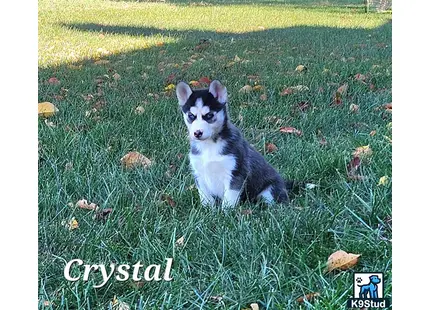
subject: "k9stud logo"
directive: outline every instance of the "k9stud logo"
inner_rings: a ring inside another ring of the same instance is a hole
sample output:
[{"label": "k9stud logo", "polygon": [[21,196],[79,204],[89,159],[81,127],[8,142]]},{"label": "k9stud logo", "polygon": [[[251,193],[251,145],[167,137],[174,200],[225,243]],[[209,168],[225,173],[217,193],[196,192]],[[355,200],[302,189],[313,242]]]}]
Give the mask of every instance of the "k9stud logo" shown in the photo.
[{"label": "k9stud logo", "polygon": [[347,306],[349,308],[358,308],[369,307],[373,308],[382,309],[388,308],[390,305],[390,301],[388,298],[384,298],[384,277],[383,273],[379,272],[374,272],[372,273],[354,273],[353,296],[355,297],[348,299]]}]

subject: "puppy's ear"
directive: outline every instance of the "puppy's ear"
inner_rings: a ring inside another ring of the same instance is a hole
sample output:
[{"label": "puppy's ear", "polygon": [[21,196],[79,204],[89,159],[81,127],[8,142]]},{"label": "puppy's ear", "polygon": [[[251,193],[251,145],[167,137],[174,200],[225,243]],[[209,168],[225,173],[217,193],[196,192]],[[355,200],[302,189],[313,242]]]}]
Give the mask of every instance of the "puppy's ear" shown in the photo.
[{"label": "puppy's ear", "polygon": [[225,104],[227,101],[227,91],[226,87],[221,84],[218,80],[215,80],[211,82],[209,87],[209,91],[220,103]]},{"label": "puppy's ear", "polygon": [[176,87],[176,94],[178,99],[179,105],[183,106],[191,95],[192,93],[192,91],[189,85],[184,82],[179,82]]}]

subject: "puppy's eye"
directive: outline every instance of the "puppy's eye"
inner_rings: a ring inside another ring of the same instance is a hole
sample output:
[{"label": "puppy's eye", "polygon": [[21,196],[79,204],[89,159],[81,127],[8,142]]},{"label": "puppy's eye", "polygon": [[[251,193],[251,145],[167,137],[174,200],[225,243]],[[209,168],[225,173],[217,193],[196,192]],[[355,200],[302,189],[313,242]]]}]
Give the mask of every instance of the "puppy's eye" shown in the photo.
[{"label": "puppy's eye", "polygon": [[204,116],[205,121],[206,120],[209,120],[213,118],[214,117],[214,113],[210,112],[208,113]]},{"label": "puppy's eye", "polygon": [[188,114],[187,114],[189,119],[192,121],[196,119],[196,116],[190,112],[188,112]]}]

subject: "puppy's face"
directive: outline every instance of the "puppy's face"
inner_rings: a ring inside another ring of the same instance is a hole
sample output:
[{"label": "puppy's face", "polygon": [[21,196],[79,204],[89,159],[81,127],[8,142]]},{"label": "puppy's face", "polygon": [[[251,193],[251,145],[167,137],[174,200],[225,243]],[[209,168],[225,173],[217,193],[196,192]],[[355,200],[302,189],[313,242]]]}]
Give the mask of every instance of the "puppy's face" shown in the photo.
[{"label": "puppy's face", "polygon": [[213,81],[210,85],[209,89],[197,90],[192,90],[186,83],[182,82],[179,83],[176,88],[176,92],[179,104],[183,113],[184,121],[188,129],[190,139],[203,141],[217,135],[221,130],[226,117],[226,111],[225,107],[227,100],[227,89],[218,81]]}]

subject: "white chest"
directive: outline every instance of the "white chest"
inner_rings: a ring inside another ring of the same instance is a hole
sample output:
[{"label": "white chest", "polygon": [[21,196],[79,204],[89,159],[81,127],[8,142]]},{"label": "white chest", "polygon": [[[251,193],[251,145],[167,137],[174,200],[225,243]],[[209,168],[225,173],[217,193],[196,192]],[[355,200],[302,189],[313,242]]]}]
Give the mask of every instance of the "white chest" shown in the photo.
[{"label": "white chest", "polygon": [[236,161],[233,155],[221,155],[224,145],[222,142],[215,143],[212,141],[200,141],[194,145],[199,154],[197,155],[190,153],[190,161],[193,172],[197,180],[199,185],[204,191],[209,193],[214,196],[221,198],[224,196],[224,192],[228,189],[231,181],[232,173],[236,165]]}]

